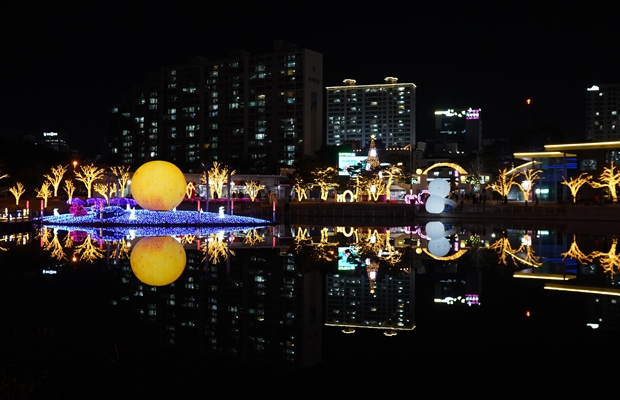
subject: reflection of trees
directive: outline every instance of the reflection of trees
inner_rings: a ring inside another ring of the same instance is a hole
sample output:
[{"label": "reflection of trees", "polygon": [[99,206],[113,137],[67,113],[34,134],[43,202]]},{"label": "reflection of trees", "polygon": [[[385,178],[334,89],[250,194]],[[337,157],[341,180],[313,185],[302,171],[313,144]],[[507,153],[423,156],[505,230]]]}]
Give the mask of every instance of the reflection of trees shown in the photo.
[{"label": "reflection of trees", "polygon": [[496,242],[489,246],[489,249],[494,250],[499,256],[499,263],[506,265],[508,265],[507,257],[511,257],[516,266],[516,262],[537,268],[541,266],[542,262],[539,261],[539,257],[535,256],[533,249],[529,245],[521,244],[518,248],[513,249],[507,237],[502,237],[496,241]]},{"label": "reflection of trees", "polygon": [[591,262],[598,257],[599,261],[599,265],[603,268],[604,272],[609,273],[613,277],[620,267],[620,257],[616,254],[618,238],[613,237],[610,248],[607,252],[595,251],[588,254],[584,254],[577,245],[576,235],[573,235],[573,240],[570,247],[567,252],[561,254],[564,258],[569,257],[573,258],[584,264]]},{"label": "reflection of trees", "polygon": [[578,248],[576,239],[576,235],[573,235],[573,240],[570,247],[567,252],[561,254],[565,260],[567,256],[578,260],[581,264],[587,263],[592,261],[592,254],[586,255]]},{"label": "reflection of trees", "polygon": [[[62,245],[59,240],[57,230],[53,230],[53,238],[45,243],[44,248],[45,251],[51,251],[51,257],[59,261],[66,260],[67,258]],[[52,229],[46,228],[47,231]]]},{"label": "reflection of trees", "polygon": [[253,246],[258,244],[264,242],[265,239],[258,233],[256,229],[253,229],[246,233],[243,242],[249,246]]},{"label": "reflection of trees", "polygon": [[618,238],[613,238],[609,251],[605,253],[604,252],[596,251],[590,253],[590,257],[595,258],[599,258],[599,262],[604,271],[609,273],[613,277],[614,275],[620,267],[620,257],[616,254],[616,250]]},{"label": "reflection of trees", "polygon": [[97,244],[97,242],[91,239],[91,235],[88,235],[82,244],[75,247],[75,254],[80,256],[80,260],[88,261],[92,262],[96,259],[105,257],[104,256],[103,250],[93,244]]},{"label": "reflection of trees", "polygon": [[129,258],[130,248],[125,238],[122,239],[118,241],[114,241],[112,244],[116,246],[114,246],[114,250],[111,257],[115,259],[127,259]]},{"label": "reflection of trees", "polygon": [[356,236],[356,241],[355,245],[357,248],[358,254],[366,256],[378,256],[381,260],[393,266],[401,261],[402,253],[398,252],[390,242],[390,231],[388,230],[384,233],[379,233],[376,228],[365,233],[358,233]]},{"label": "reflection of trees", "polygon": [[235,252],[229,249],[228,241],[224,236],[224,232],[220,232],[216,234],[210,234],[208,238],[201,246],[201,250],[205,256],[203,259],[204,262],[208,254],[210,264],[217,264],[220,260],[223,261],[227,259],[229,254],[232,256],[235,256]]},{"label": "reflection of trees", "polygon": [[196,235],[184,235],[181,239],[180,243],[183,245],[188,245],[194,243],[196,239]]},{"label": "reflection of trees", "polygon": [[294,251],[300,264],[307,266],[312,269],[325,266],[337,259],[337,255],[334,249],[338,244],[337,242],[333,243],[329,242],[328,231],[326,227],[321,230],[321,238],[319,242],[315,242],[309,235],[307,228],[298,227],[294,240]]}]

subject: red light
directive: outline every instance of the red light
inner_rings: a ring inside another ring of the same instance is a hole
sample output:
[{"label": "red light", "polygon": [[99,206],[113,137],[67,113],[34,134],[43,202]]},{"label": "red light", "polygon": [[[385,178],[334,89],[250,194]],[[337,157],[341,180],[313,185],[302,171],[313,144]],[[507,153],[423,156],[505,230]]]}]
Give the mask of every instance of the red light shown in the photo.
[{"label": "red light", "polygon": [[526,317],[530,317],[531,315],[530,311],[526,311]]}]

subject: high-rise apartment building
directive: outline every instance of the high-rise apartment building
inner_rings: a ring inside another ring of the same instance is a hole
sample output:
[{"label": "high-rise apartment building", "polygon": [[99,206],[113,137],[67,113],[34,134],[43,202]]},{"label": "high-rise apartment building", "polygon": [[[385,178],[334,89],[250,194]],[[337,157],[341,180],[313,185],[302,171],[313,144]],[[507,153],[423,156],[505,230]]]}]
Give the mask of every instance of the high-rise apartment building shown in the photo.
[{"label": "high-rise apartment building", "polygon": [[351,145],[354,149],[360,149],[369,143],[372,137],[383,142],[386,147],[403,147],[409,144],[415,143],[415,90],[416,86],[412,83],[398,83],[398,79],[393,77],[387,77],[384,84],[358,85],[354,79],[346,79],[343,86],[337,86],[327,87],[327,108],[326,145]]},{"label": "high-rise apartment building", "polygon": [[253,55],[245,51],[238,51],[223,59],[215,60],[199,57],[192,62],[168,68],[147,75],[145,83],[135,87],[129,103],[112,110],[106,147],[108,160],[124,164],[139,164],[150,159],[160,159],[173,162],[186,172],[196,172],[202,164],[207,165],[215,161],[228,165],[240,173],[278,174],[281,168],[291,167],[295,161],[306,155],[313,155],[322,145],[323,138],[322,111],[322,54],[306,49],[299,49],[288,43],[276,41],[272,52]]},{"label": "high-rise apartment building", "polygon": [[586,96],[586,136],[588,140],[595,141],[599,141],[620,140],[620,134],[618,112],[619,108],[618,105],[620,84],[605,84],[603,85],[593,86],[587,89]]}]

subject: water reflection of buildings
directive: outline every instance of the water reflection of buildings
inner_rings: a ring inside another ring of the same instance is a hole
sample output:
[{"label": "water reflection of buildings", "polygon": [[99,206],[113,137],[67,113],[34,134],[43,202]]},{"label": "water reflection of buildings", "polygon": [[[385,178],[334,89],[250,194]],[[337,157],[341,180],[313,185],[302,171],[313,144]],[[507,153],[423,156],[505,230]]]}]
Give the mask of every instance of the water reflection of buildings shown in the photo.
[{"label": "water reflection of buildings", "polygon": [[225,355],[241,363],[259,361],[271,362],[303,367],[321,362],[321,290],[318,272],[304,272],[286,246],[276,247],[250,248],[235,240],[231,245],[234,249],[234,256],[211,264],[195,243],[186,245],[187,263],[185,270],[179,279],[170,285],[160,287],[148,286],[134,278],[128,259],[119,261],[120,275],[115,281],[116,296],[112,299],[112,304],[130,317],[129,322],[140,329],[151,342],[176,347],[199,354],[205,352]]},{"label": "water reflection of buildings", "polygon": [[385,336],[393,336],[400,330],[411,330],[415,328],[415,273],[410,265],[403,266],[402,257],[405,250],[410,250],[411,238],[403,229],[369,228],[346,228],[341,227],[333,229],[335,234],[342,234],[341,239],[347,239],[347,243],[340,243],[338,265],[339,273],[326,274],[326,326],[342,327],[343,333],[354,333],[357,328],[365,328],[382,329]]},{"label": "water reflection of buildings", "polygon": [[382,276],[374,285],[374,294],[370,290],[370,281],[364,272],[362,273],[350,273],[328,274],[326,278],[326,325],[343,327],[343,333],[352,333],[355,328],[370,328],[383,329],[385,335],[390,335],[399,330],[411,330],[415,328],[415,273],[409,273],[401,272],[394,275]]}]

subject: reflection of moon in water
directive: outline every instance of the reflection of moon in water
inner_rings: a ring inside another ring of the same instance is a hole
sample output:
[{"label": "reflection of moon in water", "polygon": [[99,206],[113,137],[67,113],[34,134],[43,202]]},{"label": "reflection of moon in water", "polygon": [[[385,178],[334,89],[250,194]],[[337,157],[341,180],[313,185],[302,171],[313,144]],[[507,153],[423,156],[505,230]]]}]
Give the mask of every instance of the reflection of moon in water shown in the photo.
[{"label": "reflection of moon in water", "polygon": [[131,193],[138,204],[144,209],[156,211],[168,211],[179,205],[185,196],[186,182],[185,178],[181,170],[172,163],[164,161],[151,161],[140,166],[133,175],[131,183]]},{"label": "reflection of moon in water", "polygon": [[178,241],[171,237],[144,237],[134,246],[130,256],[130,264],[134,273],[139,280],[144,283],[153,286],[163,286],[174,282],[182,273],[186,264],[186,254],[184,248]]}]

